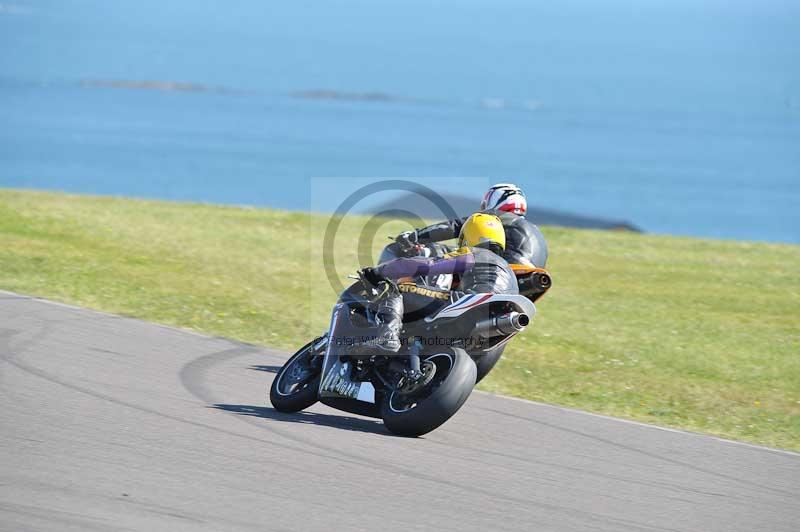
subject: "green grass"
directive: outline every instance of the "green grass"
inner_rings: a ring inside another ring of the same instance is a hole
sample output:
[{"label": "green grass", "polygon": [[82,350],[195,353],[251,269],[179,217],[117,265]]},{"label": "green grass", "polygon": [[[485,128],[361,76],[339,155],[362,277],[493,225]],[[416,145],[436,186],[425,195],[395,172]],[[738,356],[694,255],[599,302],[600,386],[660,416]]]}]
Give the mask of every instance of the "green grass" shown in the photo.
[{"label": "green grass", "polygon": [[[541,301],[533,327],[512,342],[507,355],[480,388],[506,394],[779,447],[800,449],[800,246],[707,240],[545,227],[550,246],[554,289]],[[269,210],[0,190],[0,288],[290,350],[325,330],[335,295],[325,278],[320,251],[326,216]],[[335,249],[340,279],[359,265],[355,243],[367,219],[355,217],[344,220]],[[391,223],[378,229],[376,241],[364,243],[374,254],[385,242],[379,239],[405,228],[402,223]]]}]

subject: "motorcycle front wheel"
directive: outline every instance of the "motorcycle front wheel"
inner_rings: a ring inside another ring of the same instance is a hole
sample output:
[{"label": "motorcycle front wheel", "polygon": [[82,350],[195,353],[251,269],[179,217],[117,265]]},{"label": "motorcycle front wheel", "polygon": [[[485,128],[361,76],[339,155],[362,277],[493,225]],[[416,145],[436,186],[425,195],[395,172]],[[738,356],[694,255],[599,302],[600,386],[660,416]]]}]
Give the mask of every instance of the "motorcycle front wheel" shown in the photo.
[{"label": "motorcycle front wheel", "polygon": [[396,391],[385,394],[381,411],[385,426],[391,432],[401,436],[414,437],[423,435],[442,425],[458,411],[471,393],[476,381],[476,367],[474,362],[465,350],[458,348],[445,348],[436,353],[422,357],[423,364],[430,363],[435,366],[434,378],[418,393],[406,394]]},{"label": "motorcycle front wheel", "polygon": [[270,402],[275,409],[281,412],[291,413],[303,410],[317,403],[320,380],[320,370],[311,365],[311,358],[313,342],[310,342],[291,357],[276,374],[270,389]]}]

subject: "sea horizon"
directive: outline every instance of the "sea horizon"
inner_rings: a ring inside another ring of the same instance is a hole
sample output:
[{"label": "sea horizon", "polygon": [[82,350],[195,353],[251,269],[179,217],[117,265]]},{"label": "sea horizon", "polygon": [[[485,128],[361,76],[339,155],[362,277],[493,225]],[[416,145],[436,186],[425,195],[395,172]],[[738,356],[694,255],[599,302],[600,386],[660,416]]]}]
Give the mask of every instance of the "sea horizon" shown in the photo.
[{"label": "sea horizon", "polygon": [[374,5],[355,0],[316,5],[269,5],[247,0],[221,14],[218,5],[178,1],[168,10],[155,1],[106,3],[93,0],[74,4],[21,0],[0,8],[0,186],[272,207],[305,210],[314,178],[480,179],[480,186],[452,186],[460,196],[475,197],[491,182],[514,182],[525,188],[532,206],[599,219],[624,220],[650,233],[800,244],[800,69],[800,5],[790,2],[643,2],[634,8],[623,2],[569,1],[559,8],[510,0]]}]

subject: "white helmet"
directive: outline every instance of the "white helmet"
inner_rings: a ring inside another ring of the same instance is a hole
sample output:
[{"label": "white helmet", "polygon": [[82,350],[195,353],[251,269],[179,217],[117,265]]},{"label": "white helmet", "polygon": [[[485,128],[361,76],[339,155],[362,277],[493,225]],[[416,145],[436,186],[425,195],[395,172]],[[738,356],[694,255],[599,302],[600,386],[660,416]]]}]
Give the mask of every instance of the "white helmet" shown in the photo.
[{"label": "white helmet", "polygon": [[502,183],[491,187],[486,193],[481,204],[481,210],[486,210],[488,209],[500,211],[511,212],[524,217],[527,210],[527,204],[524,192],[514,184]]}]

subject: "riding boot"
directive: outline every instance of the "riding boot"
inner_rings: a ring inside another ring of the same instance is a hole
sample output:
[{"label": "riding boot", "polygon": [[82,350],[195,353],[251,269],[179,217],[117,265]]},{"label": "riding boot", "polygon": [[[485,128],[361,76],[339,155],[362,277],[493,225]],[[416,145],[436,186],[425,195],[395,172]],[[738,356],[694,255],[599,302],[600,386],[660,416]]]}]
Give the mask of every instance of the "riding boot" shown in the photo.
[{"label": "riding boot", "polygon": [[400,334],[402,327],[402,319],[404,310],[402,294],[395,292],[386,296],[379,305],[377,311],[377,316],[380,324],[376,332],[376,347],[382,350],[396,353],[401,348]]}]

